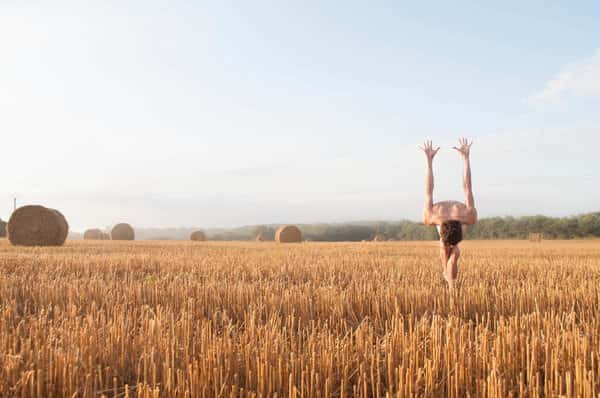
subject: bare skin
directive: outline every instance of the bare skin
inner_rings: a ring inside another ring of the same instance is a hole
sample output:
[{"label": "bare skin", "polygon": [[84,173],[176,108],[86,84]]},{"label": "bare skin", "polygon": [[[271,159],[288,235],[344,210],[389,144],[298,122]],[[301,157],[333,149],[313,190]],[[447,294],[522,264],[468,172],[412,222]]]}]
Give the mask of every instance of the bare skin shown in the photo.
[{"label": "bare skin", "polygon": [[[433,160],[440,148],[434,149],[431,141],[426,141],[421,148],[426,156],[426,176],[425,183],[426,187],[423,217],[423,221],[425,225],[432,225],[438,227],[444,222],[452,220],[459,221],[463,226],[475,224],[477,221],[477,211],[475,207],[471,181],[470,154],[470,148],[472,144],[462,137],[459,141],[459,147],[452,147],[461,154],[464,164],[463,187],[465,195],[465,203],[454,201],[444,201],[433,203],[433,195],[434,181],[432,167]],[[458,245],[452,246],[445,246],[440,239],[440,255],[442,263],[444,277],[448,283],[450,289],[453,289],[457,278],[458,270],[458,260],[460,256],[460,250]]]}]

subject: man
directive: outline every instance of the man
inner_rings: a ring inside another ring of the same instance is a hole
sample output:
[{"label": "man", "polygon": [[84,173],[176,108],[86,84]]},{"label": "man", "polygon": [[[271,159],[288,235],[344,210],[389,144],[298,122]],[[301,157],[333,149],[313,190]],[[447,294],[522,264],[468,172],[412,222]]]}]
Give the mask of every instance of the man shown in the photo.
[{"label": "man", "polygon": [[475,224],[477,220],[477,212],[475,208],[471,182],[470,158],[469,160],[471,143],[462,137],[459,141],[459,147],[452,147],[462,155],[464,163],[464,170],[463,185],[465,196],[465,203],[454,201],[444,201],[433,204],[433,190],[434,184],[432,166],[433,159],[440,148],[433,149],[431,141],[426,141],[422,149],[426,156],[426,188],[423,221],[425,225],[436,225],[440,236],[440,253],[444,276],[451,291],[454,287],[458,271],[458,260],[460,256],[460,251],[458,245],[462,238],[464,226]]}]

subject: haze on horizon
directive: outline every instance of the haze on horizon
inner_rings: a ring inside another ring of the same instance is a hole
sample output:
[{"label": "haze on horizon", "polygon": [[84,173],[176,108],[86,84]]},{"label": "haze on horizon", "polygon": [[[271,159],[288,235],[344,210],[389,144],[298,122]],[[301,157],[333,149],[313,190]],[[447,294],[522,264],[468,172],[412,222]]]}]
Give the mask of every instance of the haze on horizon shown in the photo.
[{"label": "haze on horizon", "polygon": [[461,135],[474,139],[472,161],[475,198],[480,216],[540,214],[562,216],[599,210],[600,188],[597,161],[600,133],[600,4],[588,0],[558,4],[510,2],[488,6],[465,1],[436,5],[347,2],[300,2],[281,4],[266,2],[166,2],[148,1],[98,2],[56,1],[50,6],[38,1],[0,2],[0,130],[3,169],[0,218],[7,219],[15,196],[20,204],[39,203],[62,210],[75,230],[126,221],[138,227],[196,226],[225,227],[254,224],[419,219],[422,211],[424,160],[417,147],[426,138],[443,147],[435,162],[435,200],[462,199],[460,158],[450,148]]}]

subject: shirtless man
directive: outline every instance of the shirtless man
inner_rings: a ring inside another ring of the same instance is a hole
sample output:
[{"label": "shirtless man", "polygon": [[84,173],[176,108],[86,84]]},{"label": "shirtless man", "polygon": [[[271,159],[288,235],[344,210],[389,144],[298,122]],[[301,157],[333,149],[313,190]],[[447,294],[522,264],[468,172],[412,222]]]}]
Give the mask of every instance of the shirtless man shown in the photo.
[{"label": "shirtless man", "polygon": [[475,224],[477,220],[477,212],[475,208],[471,182],[471,175],[469,155],[472,143],[462,137],[459,141],[459,147],[452,147],[462,155],[464,163],[464,170],[463,185],[465,196],[465,203],[454,201],[444,201],[433,204],[433,192],[434,184],[432,168],[432,161],[440,148],[433,149],[431,141],[426,141],[421,148],[425,154],[427,163],[426,170],[426,187],[423,219],[424,225],[436,225],[440,236],[440,253],[444,277],[448,283],[450,290],[454,287],[458,271],[458,260],[460,256],[460,251],[458,245],[462,238],[464,226]]}]

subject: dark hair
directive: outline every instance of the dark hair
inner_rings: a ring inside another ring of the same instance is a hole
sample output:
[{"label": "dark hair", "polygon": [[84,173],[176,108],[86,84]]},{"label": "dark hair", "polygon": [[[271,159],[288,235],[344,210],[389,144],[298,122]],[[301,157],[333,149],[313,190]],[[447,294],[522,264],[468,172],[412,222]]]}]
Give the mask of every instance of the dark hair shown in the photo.
[{"label": "dark hair", "polygon": [[442,223],[440,229],[440,238],[444,244],[444,246],[454,246],[458,244],[462,239],[462,227],[460,221],[451,220]]}]

